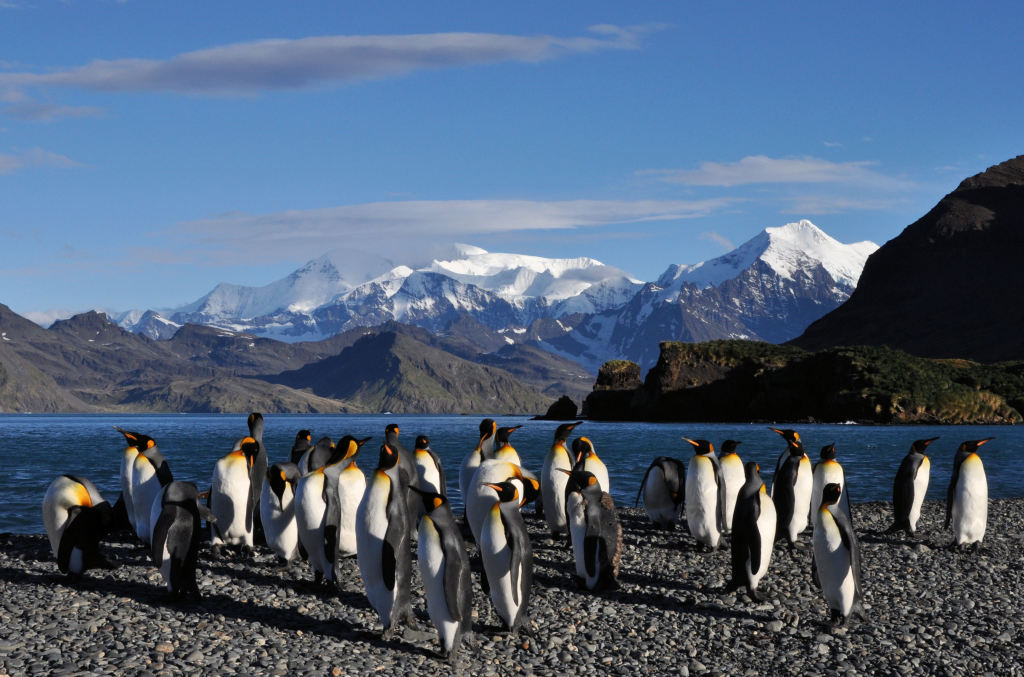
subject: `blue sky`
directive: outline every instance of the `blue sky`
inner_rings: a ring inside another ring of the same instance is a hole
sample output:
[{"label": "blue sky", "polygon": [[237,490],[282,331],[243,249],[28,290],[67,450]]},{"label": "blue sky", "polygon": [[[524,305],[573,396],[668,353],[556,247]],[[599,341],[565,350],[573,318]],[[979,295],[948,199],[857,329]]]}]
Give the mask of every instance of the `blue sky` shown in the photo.
[{"label": "blue sky", "polygon": [[419,3],[84,1],[0,0],[0,300],[18,312],[172,306],[195,300],[220,281],[263,286],[333,247],[382,253],[404,263],[425,255],[435,243],[466,242],[492,250],[552,256],[591,256],[651,280],[672,263],[692,263],[719,255],[768,227],[808,217],[840,241],[890,240],[966,177],[1024,151],[1020,36],[1024,34],[1024,11],[1016,3],[857,3],[558,3]]}]

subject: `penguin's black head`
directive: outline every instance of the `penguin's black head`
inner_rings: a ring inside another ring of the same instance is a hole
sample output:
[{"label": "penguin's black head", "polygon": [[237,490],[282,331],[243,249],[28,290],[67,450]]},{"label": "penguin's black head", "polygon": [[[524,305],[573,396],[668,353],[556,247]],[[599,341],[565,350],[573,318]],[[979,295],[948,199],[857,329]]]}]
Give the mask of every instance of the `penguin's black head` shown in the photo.
[{"label": "penguin's black head", "polygon": [[820,451],[820,458],[823,460],[834,460],[836,457],[836,453],[835,444],[833,443],[822,447]]},{"label": "penguin's black head", "polygon": [[503,446],[508,444],[511,433],[522,427],[520,424],[516,426],[497,428],[496,437],[497,446]]},{"label": "penguin's black head", "polygon": [[296,434],[295,443],[307,442],[311,442],[311,431],[303,429]]},{"label": "penguin's black head", "polygon": [[769,428],[784,438],[791,446],[797,443],[801,443],[800,435],[797,431],[790,429],[781,429]]},{"label": "penguin's black head", "polygon": [[581,469],[575,469],[571,471],[559,469],[569,475],[569,484],[575,484],[581,490],[596,490],[599,492],[603,490],[600,486],[598,479],[591,472]]},{"label": "penguin's black head", "polygon": [[479,431],[481,438],[488,438],[494,435],[497,429],[497,424],[492,418],[484,418],[479,425]]},{"label": "penguin's black head", "polygon": [[410,485],[409,489],[420,496],[423,502],[425,512],[428,516],[435,510],[448,503],[447,499],[440,494],[433,492],[425,491]]},{"label": "penguin's black head", "polygon": [[963,442],[960,446],[958,450],[968,453],[975,453],[980,446],[995,438],[993,437],[983,439]]},{"label": "penguin's black head", "polygon": [[155,441],[150,437],[140,433],[124,430],[116,426],[114,428],[125,437],[126,442],[128,447],[134,447],[140,452],[156,446]]},{"label": "penguin's black head", "polygon": [[514,501],[518,501],[519,497],[519,493],[515,485],[508,481],[495,484],[486,484],[486,486],[494,490],[497,494],[498,500],[502,503]]},{"label": "penguin's black head", "polygon": [[841,486],[837,483],[831,483],[824,486],[822,493],[822,505],[825,506],[834,504],[839,500],[841,493]]},{"label": "penguin's black head", "polygon": [[694,447],[695,454],[701,455],[705,455],[713,453],[714,449],[713,445],[710,441],[701,439],[702,440],[694,440],[684,437],[683,439]]},{"label": "penguin's black head", "polygon": [[538,480],[532,477],[522,476],[523,487],[523,495],[522,506],[533,501],[540,495],[540,484]]},{"label": "penguin's black head", "polygon": [[394,435],[396,438],[399,434],[399,426],[393,423],[386,426],[385,431],[386,436],[390,435]]},{"label": "penguin's black head", "polygon": [[383,470],[387,470],[394,467],[398,463],[399,455],[398,451],[386,443],[381,445],[379,459],[378,467]]},{"label": "penguin's black head", "polygon": [[721,453],[724,455],[735,453],[737,447],[741,442],[729,439],[722,442]]},{"label": "penguin's black head", "polygon": [[257,454],[259,449],[259,445],[253,437],[244,437],[236,442],[234,451],[239,451],[245,456],[248,466],[252,467],[254,459]]},{"label": "penguin's black head", "polygon": [[744,464],[745,479],[748,481],[755,479],[760,479],[759,474],[759,465],[753,461],[749,461]]},{"label": "penguin's black head", "polygon": [[264,420],[263,415],[259,412],[250,413],[247,419],[247,424],[250,430],[253,430],[258,424],[262,424]]},{"label": "penguin's black head", "polygon": [[575,428],[583,423],[581,420],[573,423],[567,423],[559,425],[554,434],[554,440],[557,442],[565,442]]},{"label": "penguin's black head", "polygon": [[572,450],[576,457],[576,462],[577,464],[583,461],[595,452],[592,443],[586,436],[582,436],[575,439],[572,444]]},{"label": "penguin's black head", "polygon": [[297,483],[299,474],[297,466],[293,463],[276,463],[267,469],[266,474],[266,480],[275,494],[280,498],[282,496],[285,486],[290,484],[294,490]]},{"label": "penguin's black head", "polygon": [[418,450],[423,449],[428,449],[430,446],[430,442],[428,437],[424,435],[421,435],[416,438],[414,448]]},{"label": "penguin's black head", "polygon": [[911,451],[918,453],[924,453],[927,447],[933,442],[940,438],[936,437],[926,439],[922,439],[914,441],[911,446]]},{"label": "penguin's black head", "polygon": [[337,443],[328,464],[354,457],[362,446],[372,438],[370,437],[359,439],[354,438],[350,435],[346,435]]}]

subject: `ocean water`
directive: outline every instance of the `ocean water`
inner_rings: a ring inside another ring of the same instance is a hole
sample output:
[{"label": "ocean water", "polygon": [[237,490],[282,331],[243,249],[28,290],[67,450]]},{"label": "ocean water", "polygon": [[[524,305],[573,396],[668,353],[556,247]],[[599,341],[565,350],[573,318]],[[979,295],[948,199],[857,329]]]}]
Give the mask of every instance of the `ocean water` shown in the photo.
[{"label": "ocean water", "polygon": [[[165,415],[8,415],[0,415],[0,532],[42,533],[41,503],[49,483],[60,474],[67,473],[90,478],[112,505],[120,494],[119,467],[124,440],[114,425],[155,438],[176,479],[193,481],[203,490],[208,489],[215,461],[230,450],[234,440],[247,434],[246,415],[169,414]],[[956,447],[966,439],[996,438],[981,448],[992,498],[1024,496],[1024,426],[874,426],[810,424],[789,426],[799,431],[813,463],[821,446],[835,442],[839,460],[844,466],[852,502],[891,500],[894,474],[913,440],[938,436],[927,452],[932,466],[928,499],[944,499]],[[783,439],[763,424],[661,424],[587,421],[574,432],[588,436],[610,471],[612,495],[618,505],[632,505],[647,467],[656,456],[672,456],[688,461],[693,448],[680,438],[710,439],[718,449],[723,440],[731,438],[742,442],[738,451],[743,460],[756,460],[769,487],[776,459],[785,448]],[[462,505],[458,490],[458,471],[465,455],[477,445],[480,416],[299,415],[267,414],[264,437],[271,462],[287,461],[297,430],[310,429],[315,440],[325,435],[336,440],[347,434],[373,438],[358,455],[356,464],[366,472],[375,467],[385,425],[398,423],[403,444],[411,450],[416,436],[425,433],[442,460],[453,505]],[[525,465],[538,474],[558,423],[495,415],[500,426],[523,425],[511,438]]]}]

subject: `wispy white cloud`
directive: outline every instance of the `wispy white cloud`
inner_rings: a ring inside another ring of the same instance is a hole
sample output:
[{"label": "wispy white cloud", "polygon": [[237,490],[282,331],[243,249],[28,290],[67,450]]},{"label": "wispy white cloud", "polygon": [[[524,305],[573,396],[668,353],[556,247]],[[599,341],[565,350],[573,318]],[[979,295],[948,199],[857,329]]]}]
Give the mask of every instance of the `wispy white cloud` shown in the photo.
[{"label": "wispy white cloud", "polygon": [[718,233],[713,231],[701,232],[698,237],[703,240],[711,241],[721,246],[724,251],[730,251],[736,248],[732,241]]},{"label": "wispy white cloud", "polygon": [[34,148],[19,155],[12,155],[0,154],[0,175],[7,174],[23,169],[48,167],[53,168],[70,168],[83,166],[82,164],[65,156],[38,148]]},{"label": "wispy white cloud", "polygon": [[743,157],[740,161],[730,163],[704,162],[696,170],[648,170],[641,173],[660,177],[661,181],[696,186],[708,186],[731,187],[756,184],[842,183],[865,185],[891,184],[901,180],[886,176],[870,168],[876,163],[868,161],[846,162],[836,162],[808,156],[802,157],[773,158],[761,155]]},{"label": "wispy white cloud", "polygon": [[21,100],[0,108],[0,112],[15,118],[25,120],[48,122],[61,118],[97,117],[105,113],[104,109],[90,106],[69,106],[36,100],[25,97]]},{"label": "wispy white cloud", "polygon": [[307,210],[294,210],[265,214],[230,213],[176,225],[166,234],[179,243],[182,238],[202,244],[196,251],[213,251],[218,261],[229,263],[247,259],[270,260],[284,256],[307,257],[312,253],[342,246],[409,251],[429,243],[445,243],[498,233],[572,229],[703,217],[734,202],[730,197],[704,200],[630,201],[590,200],[555,201],[499,200],[406,201],[372,203]]},{"label": "wispy white cloud", "polygon": [[805,216],[833,214],[851,211],[880,211],[892,209],[907,203],[906,199],[887,197],[850,197],[827,195],[803,195],[791,198],[790,205],[780,212],[784,214],[796,214]]},{"label": "wispy white cloud", "polygon": [[843,144],[841,142],[829,141],[824,141],[823,143],[825,147],[830,148],[836,148],[843,147]]},{"label": "wispy white cloud", "polygon": [[165,60],[141,59],[97,60],[82,66],[45,72],[0,72],[0,86],[70,87],[98,91],[164,91],[195,94],[248,94],[269,90],[296,89],[402,75],[419,70],[457,67],[509,61],[535,63],[575,54],[639,48],[642,36],[659,25],[622,27],[603,25],[589,28],[589,35],[571,37],[510,35],[481,33],[446,33],[399,35],[342,35],[289,39],[272,39],[226,45],[180,54]]}]

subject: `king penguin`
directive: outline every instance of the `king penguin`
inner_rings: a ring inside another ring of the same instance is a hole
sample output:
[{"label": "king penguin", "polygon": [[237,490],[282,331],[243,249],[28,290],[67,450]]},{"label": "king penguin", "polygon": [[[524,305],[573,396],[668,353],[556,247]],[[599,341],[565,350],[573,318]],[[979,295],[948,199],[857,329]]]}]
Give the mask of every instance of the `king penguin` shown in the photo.
[{"label": "king penguin", "polygon": [[423,434],[415,439],[415,461],[419,483],[419,488],[425,492],[439,494],[447,499],[446,476],[440,459],[437,453],[431,448],[429,438]]},{"label": "king penguin", "polygon": [[131,475],[132,487],[131,491],[136,522],[135,527],[137,536],[147,545],[151,544],[153,522],[154,504],[163,487],[174,480],[169,467],[154,440],[145,437],[145,448],[137,448],[139,453],[135,456]]},{"label": "king penguin", "polygon": [[830,507],[837,503],[841,494],[841,488],[838,483],[831,483],[824,486],[821,503],[815,513],[813,536],[814,558],[818,579],[831,612],[831,620],[836,624],[842,624],[852,613],[864,620],[868,619],[862,604],[862,582],[859,544],[851,524],[842,510],[834,510]]},{"label": "king penguin", "polygon": [[316,444],[308,447],[299,460],[298,465],[300,476],[306,475],[314,471],[327,465],[335,450],[335,446],[330,437],[324,436],[318,440]]},{"label": "king penguin", "polygon": [[785,537],[791,549],[797,544],[799,535],[808,525],[813,480],[812,476],[813,470],[798,433],[790,429],[782,430],[771,428],[787,441],[787,450],[780,455],[772,481],[771,496],[775,505],[778,522],[775,539]]},{"label": "king penguin", "polygon": [[566,531],[565,490],[567,475],[560,471],[570,471],[574,464],[566,444],[573,430],[584,422],[560,424],[555,431],[552,445],[545,458],[541,474],[541,489],[542,503],[545,508],[544,517],[550,533],[553,538]]},{"label": "king penguin", "polygon": [[588,437],[582,436],[573,441],[572,446],[575,458],[573,469],[581,469],[592,473],[598,480],[603,490],[610,492],[610,480],[607,468],[603,461],[598,457],[592,441]]},{"label": "king penguin", "polygon": [[679,520],[685,497],[686,467],[679,459],[662,456],[656,458],[647,469],[636,498],[635,506],[639,504],[642,496],[644,509],[651,522],[663,529],[672,530]]},{"label": "king penguin", "polygon": [[378,465],[373,473],[358,509],[356,524],[358,566],[370,604],[377,611],[383,626],[383,639],[390,639],[403,621],[415,628],[411,604],[411,555],[407,542],[409,530],[409,508],[406,498],[411,492],[403,481],[404,473],[400,468],[399,453],[386,442],[381,445]]},{"label": "king penguin", "polygon": [[496,441],[492,457],[518,465],[522,466],[520,455],[511,443],[510,438],[511,433],[523,427],[520,425],[516,426],[498,428],[495,437]]},{"label": "king penguin", "polygon": [[894,480],[893,497],[894,522],[885,533],[893,533],[902,529],[911,539],[915,536],[923,502],[927,491],[930,475],[930,462],[925,453],[928,446],[939,437],[917,440],[912,443],[910,450],[901,463]]},{"label": "king penguin", "polygon": [[338,448],[342,453],[342,461],[325,469],[329,482],[334,488],[334,494],[329,502],[328,508],[327,523],[335,528],[337,545],[335,563],[336,568],[341,558],[357,556],[356,518],[358,508],[366,489],[366,476],[356,464],[356,456],[360,450],[371,438],[356,439],[348,435],[338,442]]},{"label": "king penguin", "polygon": [[963,442],[959,447],[954,458],[954,467],[947,493],[947,500],[945,525],[948,529],[952,520],[954,536],[952,547],[960,547],[975,544],[975,548],[979,547],[984,537],[987,525],[988,495],[987,479],[981,459],[977,452],[978,447],[995,438],[987,438],[979,440]]},{"label": "king penguin", "polygon": [[728,439],[723,442],[719,462],[725,487],[725,509],[724,513],[725,533],[730,533],[738,494],[745,481],[745,471],[743,463],[740,457],[736,452],[736,448],[741,442]]},{"label": "king penguin", "polygon": [[205,519],[212,523],[216,523],[216,518],[207,507],[201,504],[197,487],[192,482],[174,481],[163,488],[158,498],[161,508],[154,526],[151,553],[154,564],[159,569],[168,589],[169,596],[173,599],[191,598],[197,600],[201,598],[196,579],[196,566],[200,540],[200,518]]},{"label": "king penguin", "polygon": [[258,452],[258,443],[253,437],[243,437],[235,441],[231,451],[216,462],[212,476],[209,503],[210,512],[218,519],[211,523],[211,543],[216,554],[223,545],[239,546],[245,554],[251,552],[254,542],[254,515],[256,507],[256,498],[254,482],[255,458]]},{"label": "king penguin", "polygon": [[469,561],[464,541],[447,499],[437,491],[413,489],[421,495],[424,508],[418,529],[418,564],[422,579],[429,617],[437,629],[443,656],[454,662],[463,636],[472,632],[472,608],[473,604]]},{"label": "king penguin", "polygon": [[614,503],[610,495],[602,489],[597,478],[586,470],[560,471],[568,476],[566,506],[569,528],[576,564],[577,585],[592,591],[602,589],[617,589],[622,543],[622,528],[615,511]]},{"label": "king penguin", "polygon": [[479,425],[479,440],[477,446],[464,459],[460,469],[459,477],[460,495],[465,506],[474,474],[481,463],[485,460],[493,458],[493,452],[496,441],[497,424],[493,419],[485,418]]},{"label": "king penguin", "polygon": [[694,455],[690,461],[686,475],[685,504],[685,511],[690,532],[698,542],[713,550],[717,549],[721,535],[724,530],[725,488],[718,460],[714,453],[713,445],[708,440],[694,440],[683,438],[694,447]]},{"label": "king penguin", "polygon": [[533,566],[533,553],[524,521],[519,509],[521,502],[518,489],[510,481],[485,485],[498,496],[492,503],[482,524],[479,542],[480,552],[489,586],[491,601],[501,620],[513,636],[528,622],[527,613],[532,586]]},{"label": "king penguin", "polygon": [[290,462],[297,466],[305,453],[314,446],[311,440],[313,434],[308,430],[304,429],[297,432],[290,454]]},{"label": "king penguin", "polygon": [[767,571],[770,563],[777,523],[774,505],[759,474],[759,466],[754,462],[747,462],[744,467],[746,481],[738,493],[733,520],[731,550],[732,577],[725,590],[730,591],[745,587],[748,595],[752,601],[763,601],[764,597],[757,590],[759,583]]},{"label": "king penguin", "polygon": [[298,466],[293,462],[273,464],[267,471],[259,505],[263,527],[268,545],[286,565],[300,558],[297,525],[295,515],[295,491],[299,476]]},{"label": "king penguin", "polygon": [[266,448],[263,442],[264,424],[264,416],[258,412],[249,413],[247,420],[249,435],[254,441],[256,445],[256,452],[253,459],[253,467],[252,480],[254,496],[257,504],[261,496],[263,484],[269,463]]},{"label": "king penguin", "polygon": [[414,454],[408,451],[399,441],[400,430],[398,425],[393,423],[386,426],[385,431],[385,443],[398,454],[400,471],[403,475],[402,483],[406,488],[406,500],[410,519],[408,525],[411,531],[409,536],[414,538],[416,533],[413,519],[420,503],[419,497],[407,487],[414,487],[419,488],[419,481]]},{"label": "king penguin", "polygon": [[823,488],[828,484],[835,483],[840,485],[841,491],[840,498],[835,508],[843,511],[852,525],[852,515],[850,507],[848,488],[844,469],[836,460],[836,451],[834,443],[822,447],[820,451],[820,460],[813,466],[812,477],[812,488],[811,505],[820,505]]},{"label": "king penguin", "polygon": [[532,473],[518,465],[497,459],[490,459],[484,461],[477,469],[470,484],[469,494],[466,498],[466,515],[474,540],[479,544],[480,534],[483,523],[489,514],[494,502],[493,490],[488,488],[487,484],[496,484],[508,481],[515,483],[523,505],[539,494],[540,483]]},{"label": "king penguin", "polygon": [[51,482],[44,497],[42,512],[44,524],[59,570],[73,580],[77,580],[88,568],[113,568],[113,565],[99,552],[99,541],[106,533],[112,518],[112,508],[90,480],[72,475],[62,475]]},{"label": "king penguin", "polygon": [[133,485],[132,479],[135,459],[138,455],[140,450],[152,446],[156,443],[147,436],[115,426],[113,427],[124,436],[126,444],[122,452],[120,467],[121,496],[118,502],[123,504],[127,519],[133,531],[136,527],[135,507],[132,493]]}]

